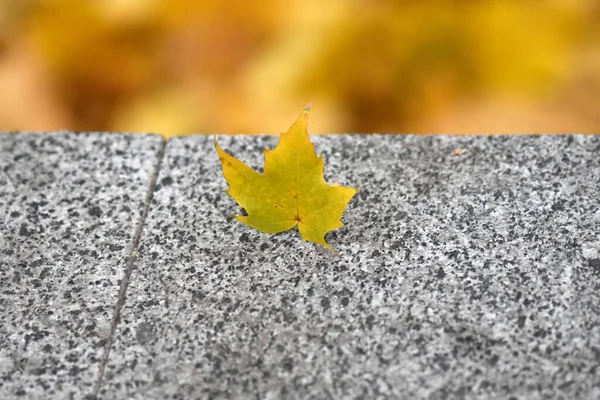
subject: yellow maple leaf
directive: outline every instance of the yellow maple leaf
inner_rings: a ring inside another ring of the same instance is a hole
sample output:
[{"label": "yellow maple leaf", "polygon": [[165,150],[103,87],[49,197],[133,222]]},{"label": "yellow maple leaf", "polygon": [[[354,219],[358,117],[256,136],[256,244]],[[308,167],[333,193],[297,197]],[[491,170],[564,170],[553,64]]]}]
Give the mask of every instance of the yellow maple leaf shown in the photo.
[{"label": "yellow maple leaf", "polygon": [[251,227],[266,233],[277,233],[289,230],[297,226],[303,239],[319,244],[333,251],[324,238],[325,233],[343,226],[341,218],[348,203],[358,190],[354,188],[326,184],[323,176],[324,164],[322,156],[317,156],[307,134],[307,122],[310,104],[303,111],[289,130],[281,135],[277,147],[272,150],[264,149],[265,161],[263,174],[258,173],[220,148],[215,139],[215,146],[221,162],[224,176],[229,185],[227,192],[247,212],[248,216],[235,216],[236,219]]}]

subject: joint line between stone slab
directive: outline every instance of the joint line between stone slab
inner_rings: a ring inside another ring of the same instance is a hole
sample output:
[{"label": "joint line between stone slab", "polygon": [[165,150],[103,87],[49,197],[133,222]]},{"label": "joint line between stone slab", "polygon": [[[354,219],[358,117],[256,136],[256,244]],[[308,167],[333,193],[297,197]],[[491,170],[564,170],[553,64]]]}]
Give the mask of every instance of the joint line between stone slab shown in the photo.
[{"label": "joint line between stone slab", "polygon": [[93,393],[92,398],[97,398],[102,385],[106,366],[109,359],[111,349],[115,339],[116,330],[120,317],[121,310],[126,300],[126,293],[129,285],[133,270],[146,219],[149,211],[157,181],[158,176],[160,172],[167,142],[164,138],[157,154],[156,161],[144,202],[144,206],[134,234],[131,249],[131,253],[127,256],[127,260],[123,277],[120,284],[117,302],[115,306],[112,320],[110,334],[101,360],[98,374]]}]

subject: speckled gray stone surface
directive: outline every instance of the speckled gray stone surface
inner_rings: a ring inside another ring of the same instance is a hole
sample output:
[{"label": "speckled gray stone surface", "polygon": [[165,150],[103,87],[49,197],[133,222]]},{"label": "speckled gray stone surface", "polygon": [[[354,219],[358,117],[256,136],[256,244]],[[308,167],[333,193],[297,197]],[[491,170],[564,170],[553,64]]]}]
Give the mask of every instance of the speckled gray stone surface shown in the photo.
[{"label": "speckled gray stone surface", "polygon": [[[226,217],[241,210],[224,192],[226,187],[210,137],[173,138],[168,144],[132,280],[100,394],[101,398],[164,399],[210,398],[222,399],[599,399],[600,390],[600,136],[431,137],[425,136],[314,136],[317,150],[325,154],[327,180],[364,188],[350,204],[344,218],[346,226],[326,238],[339,253],[338,257],[311,243],[302,242],[297,231],[267,236]],[[257,168],[262,164],[262,146],[274,147],[276,137],[221,137],[220,145]],[[458,147],[467,152],[451,155]]]},{"label": "speckled gray stone surface", "polygon": [[0,399],[80,399],[91,393],[98,374],[99,364],[109,332],[125,260],[146,194],[162,138],[155,136],[59,133],[55,134],[21,134],[0,134]]}]

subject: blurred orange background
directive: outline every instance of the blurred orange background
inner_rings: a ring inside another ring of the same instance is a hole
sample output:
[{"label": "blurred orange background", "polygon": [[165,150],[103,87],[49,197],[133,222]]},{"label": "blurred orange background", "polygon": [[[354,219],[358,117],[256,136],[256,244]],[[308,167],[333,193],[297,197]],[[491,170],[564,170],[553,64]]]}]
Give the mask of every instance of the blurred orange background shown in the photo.
[{"label": "blurred orange background", "polygon": [[64,129],[86,131],[158,132],[167,136],[196,133],[278,133],[287,129],[308,101],[314,101],[310,133],[372,132],[411,133],[600,133],[600,2],[596,0],[449,0],[395,1],[373,0],[297,0],[265,2],[169,0],[0,0],[0,131],[47,131]]}]

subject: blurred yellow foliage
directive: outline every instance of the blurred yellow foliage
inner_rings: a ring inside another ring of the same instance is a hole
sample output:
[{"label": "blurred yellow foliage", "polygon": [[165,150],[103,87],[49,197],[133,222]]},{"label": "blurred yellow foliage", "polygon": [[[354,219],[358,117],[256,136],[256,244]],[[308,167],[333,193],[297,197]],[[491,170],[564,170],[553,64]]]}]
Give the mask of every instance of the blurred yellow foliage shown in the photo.
[{"label": "blurred yellow foliage", "polygon": [[481,0],[426,0],[418,2],[373,0],[290,0],[279,2],[160,0],[3,0],[0,4],[0,130],[94,130],[160,132],[167,136],[194,133],[278,133],[308,100],[315,101],[311,132],[429,132],[452,133],[548,132],[600,132],[600,3],[592,0]]}]

